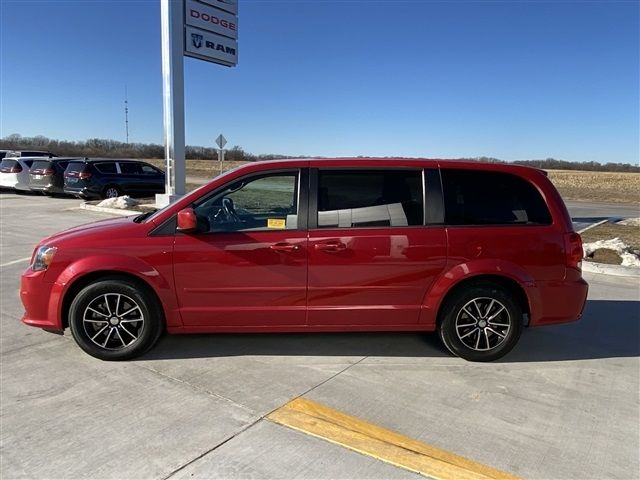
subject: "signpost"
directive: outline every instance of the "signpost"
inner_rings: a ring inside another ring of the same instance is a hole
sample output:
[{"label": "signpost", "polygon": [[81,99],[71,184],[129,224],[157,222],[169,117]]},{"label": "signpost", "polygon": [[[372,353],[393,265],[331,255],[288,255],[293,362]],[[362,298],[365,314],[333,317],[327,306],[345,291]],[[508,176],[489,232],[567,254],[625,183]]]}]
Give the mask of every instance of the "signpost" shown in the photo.
[{"label": "signpost", "polygon": [[[184,66],[183,55],[230,67],[237,65],[238,53],[238,26],[237,15],[238,9],[237,0],[160,0],[161,13],[163,95],[164,131],[166,170],[165,194],[156,196],[156,205],[163,206],[185,194],[185,139],[184,116]],[[223,148],[226,141],[221,134],[217,139],[224,142],[219,151],[220,169],[224,155]]]},{"label": "signpost", "polygon": [[222,174],[223,170],[224,154],[224,146],[225,146],[227,142],[225,138],[221,133],[216,139],[216,143],[219,147],[218,152],[219,170],[219,174]]}]

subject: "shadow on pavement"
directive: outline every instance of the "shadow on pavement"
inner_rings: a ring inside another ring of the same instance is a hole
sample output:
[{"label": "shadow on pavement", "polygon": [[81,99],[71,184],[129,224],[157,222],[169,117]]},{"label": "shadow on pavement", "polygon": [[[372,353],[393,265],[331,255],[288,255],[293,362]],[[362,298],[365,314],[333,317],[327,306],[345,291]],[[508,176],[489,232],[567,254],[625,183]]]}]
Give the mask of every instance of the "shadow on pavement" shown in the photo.
[{"label": "shadow on pavement", "polygon": [[[186,335],[166,335],[153,350],[140,359],[153,360],[240,356],[247,355],[304,356],[443,357],[451,356],[441,344],[437,333],[386,333],[234,334]],[[563,325],[526,329],[515,349],[498,363],[559,361],[640,356],[640,301],[618,301],[592,300],[587,302],[583,318],[579,321]]]}]

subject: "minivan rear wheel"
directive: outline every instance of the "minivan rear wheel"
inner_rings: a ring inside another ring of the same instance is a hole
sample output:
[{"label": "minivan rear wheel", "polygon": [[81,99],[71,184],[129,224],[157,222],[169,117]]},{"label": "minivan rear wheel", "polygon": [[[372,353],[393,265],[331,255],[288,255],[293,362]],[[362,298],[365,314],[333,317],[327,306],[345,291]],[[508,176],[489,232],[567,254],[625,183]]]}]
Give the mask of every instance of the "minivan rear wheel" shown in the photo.
[{"label": "minivan rear wheel", "polygon": [[138,356],[150,349],[157,341],[162,331],[163,319],[161,310],[154,297],[139,285],[126,279],[110,278],[90,284],[78,293],[71,304],[69,314],[69,324],[74,340],[88,354],[103,360],[125,360]]},{"label": "minivan rear wheel", "polygon": [[466,289],[458,290],[448,299],[442,309],[439,330],[440,337],[445,345],[453,354],[470,361],[483,362],[496,360],[511,351],[519,339],[522,329],[522,310],[515,298],[510,293],[499,286],[487,283],[474,285]]}]

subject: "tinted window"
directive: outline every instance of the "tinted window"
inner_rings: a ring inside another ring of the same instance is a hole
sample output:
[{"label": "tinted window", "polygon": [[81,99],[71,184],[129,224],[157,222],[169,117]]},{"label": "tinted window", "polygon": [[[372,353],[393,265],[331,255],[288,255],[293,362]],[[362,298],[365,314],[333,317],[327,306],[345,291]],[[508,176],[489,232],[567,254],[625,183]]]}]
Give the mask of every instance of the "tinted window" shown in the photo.
[{"label": "tinted window", "polygon": [[105,162],[103,163],[97,163],[94,165],[97,171],[101,173],[109,174],[113,174],[117,173],[116,163],[112,162]]},{"label": "tinted window", "polygon": [[31,169],[34,170],[46,170],[50,168],[51,166],[51,162],[47,160],[37,160],[33,162]]},{"label": "tinted window", "polygon": [[336,170],[336,171],[319,171],[318,194],[318,227],[323,228],[373,227],[423,225],[423,201],[422,172],[418,170],[400,170],[354,171]]},{"label": "tinted window", "polygon": [[134,163],[120,162],[120,169],[123,174],[127,174],[129,175],[133,174],[137,175],[138,174],[142,174],[142,169],[140,164],[136,163]]},{"label": "tinted window", "polygon": [[297,229],[298,208],[297,210],[298,178],[298,173],[278,173],[240,181],[232,184],[195,207],[195,211],[204,231],[235,231]]},{"label": "tinted window", "polygon": [[160,171],[156,168],[150,165],[143,164],[142,166],[142,170],[143,174],[152,175],[158,175],[162,173],[161,171]]},{"label": "tinted window", "polygon": [[82,172],[84,169],[86,164],[82,162],[70,162],[67,167],[65,171],[68,172]]},{"label": "tinted window", "polygon": [[15,167],[18,162],[15,160],[3,159],[0,163],[0,171],[4,173],[8,173],[9,172]]},{"label": "tinted window", "polygon": [[504,173],[466,170],[442,170],[442,176],[445,204],[445,222],[450,225],[484,225],[507,224],[551,224],[551,216],[544,201],[534,186],[527,181],[514,175]]}]

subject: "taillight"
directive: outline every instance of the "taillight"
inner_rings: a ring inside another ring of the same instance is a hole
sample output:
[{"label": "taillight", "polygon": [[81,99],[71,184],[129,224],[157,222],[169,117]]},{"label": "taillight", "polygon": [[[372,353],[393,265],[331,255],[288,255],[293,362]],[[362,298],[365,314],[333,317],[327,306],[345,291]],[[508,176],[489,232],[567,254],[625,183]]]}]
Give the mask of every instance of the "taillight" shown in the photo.
[{"label": "taillight", "polygon": [[9,170],[9,173],[18,173],[22,172],[22,168],[19,164],[14,166]]},{"label": "taillight", "polygon": [[50,176],[54,175],[55,171],[52,169],[47,169],[43,171],[43,175],[48,176]]},{"label": "taillight", "polygon": [[79,178],[82,179],[87,179],[91,177],[92,175],[92,173],[90,172],[82,172],[79,174]]},{"label": "taillight", "polygon": [[581,269],[583,254],[582,239],[578,233],[573,232],[565,234],[565,243],[566,265],[571,268]]}]

